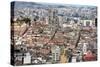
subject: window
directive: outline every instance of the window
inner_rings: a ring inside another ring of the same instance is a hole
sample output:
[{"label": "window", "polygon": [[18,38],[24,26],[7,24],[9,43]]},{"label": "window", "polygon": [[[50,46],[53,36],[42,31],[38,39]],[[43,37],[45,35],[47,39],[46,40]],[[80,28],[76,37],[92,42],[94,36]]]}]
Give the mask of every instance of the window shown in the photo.
[{"label": "window", "polygon": [[90,22],[88,21],[86,21],[86,26],[90,26]]}]

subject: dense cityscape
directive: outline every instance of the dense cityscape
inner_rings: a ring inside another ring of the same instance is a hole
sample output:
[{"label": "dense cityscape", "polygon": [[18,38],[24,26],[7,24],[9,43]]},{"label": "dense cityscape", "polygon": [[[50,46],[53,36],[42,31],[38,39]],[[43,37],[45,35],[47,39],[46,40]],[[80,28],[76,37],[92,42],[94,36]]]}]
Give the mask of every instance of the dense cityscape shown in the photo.
[{"label": "dense cityscape", "polygon": [[60,4],[62,5],[56,4],[52,4],[48,3],[48,4],[43,3],[21,2],[12,2],[11,5],[11,46],[11,56],[12,54],[11,60],[13,65],[29,65],[34,64],[32,65],[42,64],[46,64],[65,63],[79,62],[92,61],[96,61],[97,59],[97,8],[96,6],[78,5],[72,5]]}]

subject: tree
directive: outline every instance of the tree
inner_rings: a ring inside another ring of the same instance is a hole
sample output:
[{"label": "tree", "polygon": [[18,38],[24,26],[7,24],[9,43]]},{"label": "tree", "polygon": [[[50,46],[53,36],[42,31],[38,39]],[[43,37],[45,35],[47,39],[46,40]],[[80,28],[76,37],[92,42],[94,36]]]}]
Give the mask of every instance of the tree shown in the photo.
[{"label": "tree", "polygon": [[32,24],[30,23],[31,19],[29,18],[23,18],[22,21],[26,21],[24,22],[30,26]]}]

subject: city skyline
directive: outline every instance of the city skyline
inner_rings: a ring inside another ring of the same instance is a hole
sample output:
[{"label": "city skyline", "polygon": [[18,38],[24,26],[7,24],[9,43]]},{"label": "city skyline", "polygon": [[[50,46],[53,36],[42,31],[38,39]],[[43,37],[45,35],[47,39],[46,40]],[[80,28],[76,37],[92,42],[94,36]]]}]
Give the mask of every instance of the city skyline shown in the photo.
[{"label": "city skyline", "polygon": [[79,6],[72,5],[52,4],[44,3],[26,2],[19,2],[16,1],[11,3],[11,52],[11,61],[12,65],[26,65],[30,64],[34,65],[41,64],[47,64],[66,63],[79,62],[92,61],[96,61],[97,59],[97,19],[97,7],[95,6],[83,6],[79,5]]}]

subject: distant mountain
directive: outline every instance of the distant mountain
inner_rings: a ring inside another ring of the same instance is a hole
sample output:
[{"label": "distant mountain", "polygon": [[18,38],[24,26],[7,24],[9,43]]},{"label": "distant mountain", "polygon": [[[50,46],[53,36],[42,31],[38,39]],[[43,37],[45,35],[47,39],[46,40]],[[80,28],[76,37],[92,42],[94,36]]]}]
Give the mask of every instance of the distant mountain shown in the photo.
[{"label": "distant mountain", "polygon": [[51,3],[42,3],[30,2],[18,1],[14,1],[15,3],[15,8],[49,8],[47,7],[52,8],[60,8],[73,7],[77,7],[75,8],[79,7],[77,8],[82,7],[95,7],[95,6],[81,5],[75,5],[69,4],[65,4]]}]

